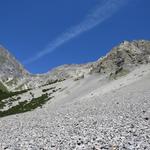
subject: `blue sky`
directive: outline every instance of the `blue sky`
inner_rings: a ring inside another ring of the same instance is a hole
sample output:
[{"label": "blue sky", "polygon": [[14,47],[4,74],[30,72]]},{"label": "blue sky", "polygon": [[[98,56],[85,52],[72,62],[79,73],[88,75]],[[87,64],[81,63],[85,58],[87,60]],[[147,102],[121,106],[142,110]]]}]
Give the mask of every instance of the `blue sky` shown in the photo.
[{"label": "blue sky", "polygon": [[28,70],[33,73],[41,73],[49,71],[50,69],[63,64],[82,63],[97,60],[100,56],[104,55],[114,46],[125,40],[145,39],[150,40],[150,0],[76,0],[4,0],[0,0],[0,43],[5,47],[22,63],[23,63]]}]

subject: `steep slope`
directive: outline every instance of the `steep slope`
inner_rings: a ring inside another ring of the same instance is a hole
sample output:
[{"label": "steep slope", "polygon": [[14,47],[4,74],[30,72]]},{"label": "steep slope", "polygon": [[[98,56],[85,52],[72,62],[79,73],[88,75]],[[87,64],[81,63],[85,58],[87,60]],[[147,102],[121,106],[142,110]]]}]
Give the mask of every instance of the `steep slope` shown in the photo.
[{"label": "steep slope", "polygon": [[1,82],[6,83],[4,84],[8,86],[6,87],[11,87],[16,86],[19,81],[23,79],[27,76],[29,75],[28,71],[26,71],[20,63],[9,53],[6,49],[1,46],[0,47],[0,76]]}]

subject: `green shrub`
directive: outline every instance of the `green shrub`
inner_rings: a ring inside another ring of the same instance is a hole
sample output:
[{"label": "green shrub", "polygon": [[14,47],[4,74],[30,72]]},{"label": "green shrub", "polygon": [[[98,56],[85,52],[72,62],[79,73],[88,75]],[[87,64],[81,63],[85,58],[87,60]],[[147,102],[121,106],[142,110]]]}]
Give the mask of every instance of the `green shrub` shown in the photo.
[{"label": "green shrub", "polygon": [[[22,94],[28,91],[28,90],[17,91],[15,92],[11,92],[0,90],[0,109],[2,109],[5,105],[6,102],[3,102],[3,100],[8,98],[12,98],[12,100],[12,101],[17,99],[14,99],[11,97],[16,96]],[[19,97],[19,99],[20,99],[20,98]]]},{"label": "green shrub", "polygon": [[55,89],[57,87],[50,87],[52,88],[44,89],[43,88],[42,92],[47,92],[47,91]]},{"label": "green shrub", "polygon": [[9,109],[5,111],[0,111],[0,117],[2,117],[15,114],[21,113],[33,110],[37,108],[38,107],[42,107],[42,105],[44,105],[47,101],[51,99],[53,97],[48,98],[48,94],[43,94],[43,95],[37,98],[33,98],[30,102],[26,101],[22,102],[19,102],[18,105],[15,106],[10,108],[11,109]]},{"label": "green shrub", "polygon": [[25,90],[13,92],[7,92],[0,90],[0,100],[6,99],[10,97],[22,94],[28,91],[29,90]]}]

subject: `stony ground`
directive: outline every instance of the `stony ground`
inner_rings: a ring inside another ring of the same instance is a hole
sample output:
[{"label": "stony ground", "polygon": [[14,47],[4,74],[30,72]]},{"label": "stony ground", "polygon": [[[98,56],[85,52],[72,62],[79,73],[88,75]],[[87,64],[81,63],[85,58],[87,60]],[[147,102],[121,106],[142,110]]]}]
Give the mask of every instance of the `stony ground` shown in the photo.
[{"label": "stony ground", "polygon": [[[64,91],[65,94],[54,99],[46,104],[43,108],[39,108],[31,112],[5,117],[0,119],[0,150],[71,150],[141,150],[150,150],[150,78],[149,74],[142,77],[138,80],[132,83],[125,85],[125,82],[120,81],[116,81],[110,86],[118,84],[120,88],[112,88],[106,92],[102,92],[100,88],[93,90],[93,86],[100,86],[98,82],[88,83],[92,86],[88,88],[84,87],[85,83],[77,82],[76,84],[81,86],[78,90],[74,88],[74,91]],[[86,90],[81,91],[81,87]]]}]

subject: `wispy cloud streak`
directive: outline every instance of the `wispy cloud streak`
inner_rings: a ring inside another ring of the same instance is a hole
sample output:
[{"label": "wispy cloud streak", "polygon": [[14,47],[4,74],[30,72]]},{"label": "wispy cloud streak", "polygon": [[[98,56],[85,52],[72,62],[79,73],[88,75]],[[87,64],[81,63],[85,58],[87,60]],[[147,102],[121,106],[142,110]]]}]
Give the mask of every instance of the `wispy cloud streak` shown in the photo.
[{"label": "wispy cloud streak", "polygon": [[59,47],[69,41],[83,33],[90,30],[98,25],[99,25],[109,18],[110,17],[121,8],[126,4],[127,4],[128,0],[107,0],[102,4],[100,4],[96,6],[96,8],[91,11],[90,12],[85,18],[84,20],[77,25],[72,27],[68,30],[49,43],[47,47],[43,50],[41,51],[31,58],[24,61],[24,64],[29,64],[36,61],[37,60],[54,51]]}]

